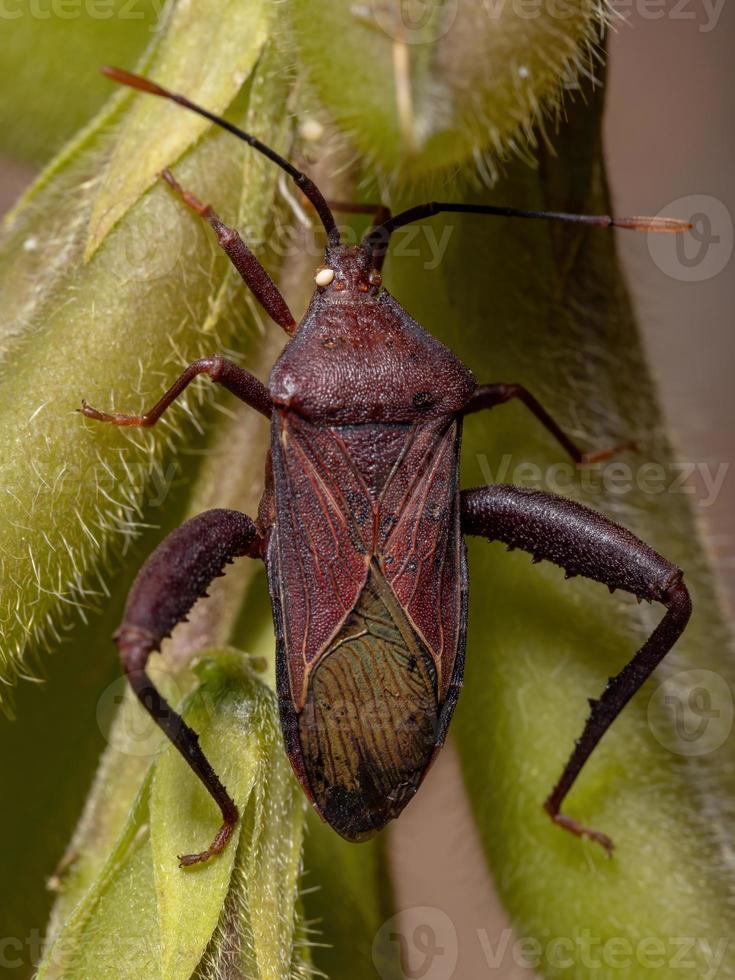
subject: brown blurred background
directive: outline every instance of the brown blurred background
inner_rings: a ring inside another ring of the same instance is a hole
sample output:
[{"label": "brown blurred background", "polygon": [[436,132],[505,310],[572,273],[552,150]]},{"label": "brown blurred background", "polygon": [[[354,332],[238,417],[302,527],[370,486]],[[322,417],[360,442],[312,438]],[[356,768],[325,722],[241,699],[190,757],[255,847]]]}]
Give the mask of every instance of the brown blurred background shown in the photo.
[{"label": "brown blurred background", "polygon": [[[723,3],[720,14],[698,0],[682,7],[676,19],[660,9],[654,21],[642,15],[647,6],[641,0],[640,8],[611,35],[608,107],[605,130],[607,159],[615,204],[620,213],[638,213],[670,206],[671,213],[701,211],[707,216],[699,226],[703,243],[683,261],[663,261],[664,271],[655,263],[643,237],[619,235],[619,247],[654,370],[682,461],[710,466],[711,474],[731,467],[735,456],[735,332],[732,327],[735,298],[732,257],[732,217],[735,212],[735,188],[732,179],[735,138],[732,43],[735,38],[735,8]],[[720,491],[710,506],[700,484],[694,493],[731,610],[735,596],[733,474],[727,471]],[[683,281],[685,275],[701,281]]]}]

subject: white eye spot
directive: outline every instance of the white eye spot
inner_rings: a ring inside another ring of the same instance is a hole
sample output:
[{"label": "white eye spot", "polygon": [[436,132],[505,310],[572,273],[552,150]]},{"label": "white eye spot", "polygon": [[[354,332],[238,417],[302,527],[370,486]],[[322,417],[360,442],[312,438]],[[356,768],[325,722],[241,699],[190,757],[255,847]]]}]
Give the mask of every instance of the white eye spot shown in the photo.
[{"label": "white eye spot", "polygon": [[320,139],[324,133],[324,126],[317,119],[311,118],[306,118],[299,124],[299,132],[302,138],[309,142],[314,142]]},{"label": "white eye spot", "polygon": [[518,74],[521,78],[525,79],[529,77],[530,73],[528,67],[524,65],[520,65],[518,69]]},{"label": "white eye spot", "polygon": [[35,236],[31,236],[26,239],[23,243],[23,247],[24,251],[29,252],[33,252],[37,250],[38,244],[38,240]]},{"label": "white eye spot", "polygon": [[324,287],[332,283],[335,277],[335,273],[333,269],[328,267],[323,267],[317,270],[314,280],[317,286]]}]

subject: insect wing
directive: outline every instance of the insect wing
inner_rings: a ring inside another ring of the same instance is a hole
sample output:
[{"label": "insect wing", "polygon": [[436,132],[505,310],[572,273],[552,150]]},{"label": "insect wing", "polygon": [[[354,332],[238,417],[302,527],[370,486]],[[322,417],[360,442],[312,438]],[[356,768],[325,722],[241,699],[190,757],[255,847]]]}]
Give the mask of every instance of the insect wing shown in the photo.
[{"label": "insect wing", "polygon": [[354,607],[367,579],[372,512],[369,494],[328,428],[312,425],[293,413],[277,413],[274,417],[273,461],[276,490],[276,551],[274,558],[278,566],[277,586],[279,594],[284,645],[287,652],[292,696],[298,711],[303,704],[305,679],[310,666],[319,656],[339,626]]},{"label": "insect wing", "polygon": [[435,659],[440,693],[442,699],[452,678],[454,666],[464,627],[462,620],[462,600],[466,585],[462,556],[463,544],[459,523],[458,472],[461,433],[459,421],[440,420],[420,426],[385,491],[381,503],[382,560],[387,580],[394,594]]}]

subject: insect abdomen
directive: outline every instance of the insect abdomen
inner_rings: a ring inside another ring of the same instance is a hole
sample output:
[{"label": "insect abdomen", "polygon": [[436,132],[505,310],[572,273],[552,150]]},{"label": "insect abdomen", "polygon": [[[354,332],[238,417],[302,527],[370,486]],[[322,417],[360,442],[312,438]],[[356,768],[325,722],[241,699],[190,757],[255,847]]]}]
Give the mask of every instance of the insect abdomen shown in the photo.
[{"label": "insect abdomen", "polygon": [[350,841],[366,839],[399,814],[415,793],[435,751],[438,710],[435,670],[431,659],[394,598],[376,562],[372,563],[366,584],[354,608],[311,675],[306,703],[299,717],[298,729],[306,772],[315,803],[331,826]]}]

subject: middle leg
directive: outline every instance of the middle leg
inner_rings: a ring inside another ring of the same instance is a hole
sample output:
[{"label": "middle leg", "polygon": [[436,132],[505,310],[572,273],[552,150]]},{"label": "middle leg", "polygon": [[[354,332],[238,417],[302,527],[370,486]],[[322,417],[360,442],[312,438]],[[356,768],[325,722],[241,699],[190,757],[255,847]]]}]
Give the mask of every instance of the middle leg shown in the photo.
[{"label": "middle leg", "polygon": [[576,835],[594,839],[610,853],[614,845],[606,835],[583,826],[572,818],[561,813],[561,805],[590,755],[614,720],[682,634],[691,613],[691,601],[680,569],[662,557],[631,533],[595,511],[562,497],[509,485],[496,485],[463,491],[461,497],[462,532],[482,536],[531,553],[535,561],[548,560],[564,569],[569,577],[579,575],[606,584],[611,590],[622,589],[641,599],[660,602],[667,610],[661,622],[629,663],[609,681],[599,700],[591,700],[589,717],[561,776],[543,806],[555,822]]},{"label": "middle leg", "polygon": [[267,417],[271,415],[272,405],[268,389],[255,377],[232,362],[220,356],[215,356],[200,359],[190,364],[163,396],[152,408],[142,414],[106,413],[95,409],[84,400],[80,412],[88,418],[120,426],[152,427],[168,408],[198,375],[205,374],[213,381],[223,386],[237,397]]},{"label": "middle leg", "polygon": [[515,399],[521,402],[551,434],[564,449],[575,463],[585,465],[605,461],[623,450],[635,448],[636,444],[632,440],[603,450],[585,453],[581,451],[535,397],[522,385],[515,383],[495,383],[478,386],[464,410],[464,415],[491,408]]}]

